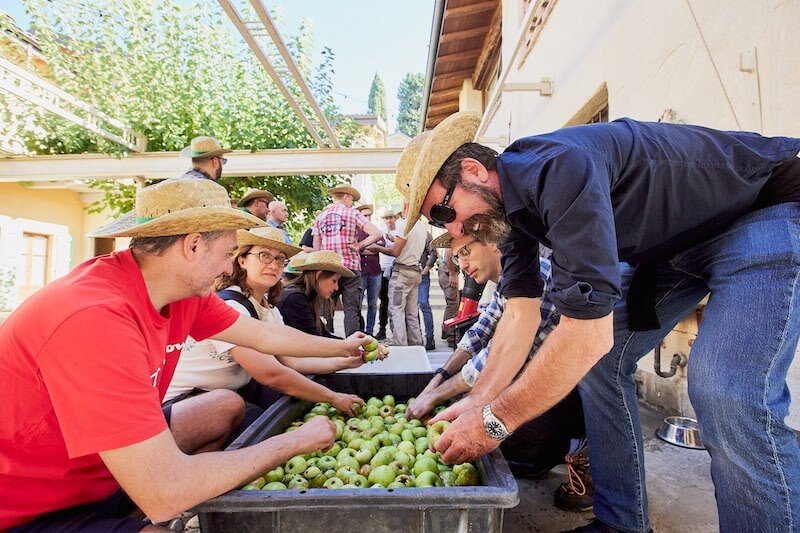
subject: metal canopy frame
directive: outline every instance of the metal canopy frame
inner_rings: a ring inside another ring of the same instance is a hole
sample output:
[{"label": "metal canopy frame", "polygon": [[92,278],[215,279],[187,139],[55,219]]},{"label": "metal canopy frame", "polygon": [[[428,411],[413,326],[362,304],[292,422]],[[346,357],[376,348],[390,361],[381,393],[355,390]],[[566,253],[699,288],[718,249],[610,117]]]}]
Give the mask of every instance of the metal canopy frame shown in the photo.
[{"label": "metal canopy frame", "polygon": [[[259,20],[245,22],[236,8],[230,0],[218,0],[221,6],[285,98],[297,116],[301,120],[317,143],[320,148],[330,147],[337,148],[341,147],[331,126],[318,104],[296,63],[289,52],[280,34],[271,19],[261,0],[249,0]],[[290,74],[290,80],[294,81],[301,90],[303,103],[312,109],[314,118],[308,116],[288,87],[288,80],[284,80],[273,65],[259,42],[258,37],[268,36],[283,60]],[[326,137],[325,141],[320,134],[320,128]]]}]

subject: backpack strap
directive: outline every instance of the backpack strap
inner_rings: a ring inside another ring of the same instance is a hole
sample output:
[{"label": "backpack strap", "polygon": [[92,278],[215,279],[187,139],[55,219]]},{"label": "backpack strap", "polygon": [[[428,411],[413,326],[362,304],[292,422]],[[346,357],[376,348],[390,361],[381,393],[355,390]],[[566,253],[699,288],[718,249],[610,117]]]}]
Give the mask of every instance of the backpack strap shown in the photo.
[{"label": "backpack strap", "polygon": [[232,300],[244,306],[248,311],[251,317],[258,319],[259,317],[255,307],[249,299],[242,293],[235,291],[225,289],[227,290],[221,290],[216,293],[222,300]]}]

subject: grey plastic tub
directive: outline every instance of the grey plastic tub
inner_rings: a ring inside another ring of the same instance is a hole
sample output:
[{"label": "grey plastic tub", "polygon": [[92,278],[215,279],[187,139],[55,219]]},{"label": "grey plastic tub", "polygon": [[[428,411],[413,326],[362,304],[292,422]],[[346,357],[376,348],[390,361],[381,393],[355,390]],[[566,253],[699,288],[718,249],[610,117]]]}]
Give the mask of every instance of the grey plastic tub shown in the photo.
[{"label": "grey plastic tub", "polygon": [[[317,489],[274,491],[231,491],[196,507],[203,533],[232,532],[333,533],[343,531],[379,533],[416,532],[501,532],[504,510],[516,506],[519,501],[517,484],[500,452],[496,450],[478,461],[478,469],[484,486],[417,489]],[[335,374],[317,377],[318,381],[338,391],[358,394],[364,398],[393,394],[399,402],[419,393],[433,374],[368,375],[362,374]],[[283,397],[246,430],[228,449],[237,449],[250,445],[282,432],[294,420],[303,416],[311,406],[310,402]]]}]

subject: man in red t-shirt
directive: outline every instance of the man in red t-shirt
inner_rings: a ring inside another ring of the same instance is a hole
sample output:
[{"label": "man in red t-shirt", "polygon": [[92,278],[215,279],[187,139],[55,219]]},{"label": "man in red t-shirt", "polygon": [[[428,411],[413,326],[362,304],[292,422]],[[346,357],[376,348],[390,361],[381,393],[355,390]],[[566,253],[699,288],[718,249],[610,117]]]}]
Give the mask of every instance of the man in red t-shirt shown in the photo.
[{"label": "man in red t-shirt", "polygon": [[155,522],[164,521],[199,503],[242,484],[295,456],[333,445],[335,427],[325,418],[314,418],[299,429],[238,451],[189,454],[219,449],[243,416],[243,402],[231,391],[218,391],[213,399],[174,406],[169,424],[160,407],[187,335],[199,340],[210,337],[263,352],[288,356],[357,356],[366,337],[360,333],[343,341],[307,335],[285,326],[266,323],[238,314],[210,291],[217,276],[232,271],[231,257],[236,247],[236,229],[264,225],[258,218],[232,208],[225,189],[208,179],[167,180],[139,191],[135,211],[95,233],[103,237],[132,236],[130,249],[89,260],[29,298],[0,327],[0,387],[4,398],[0,405],[0,530],[99,530],[136,531],[155,527],[129,515],[137,507]]}]

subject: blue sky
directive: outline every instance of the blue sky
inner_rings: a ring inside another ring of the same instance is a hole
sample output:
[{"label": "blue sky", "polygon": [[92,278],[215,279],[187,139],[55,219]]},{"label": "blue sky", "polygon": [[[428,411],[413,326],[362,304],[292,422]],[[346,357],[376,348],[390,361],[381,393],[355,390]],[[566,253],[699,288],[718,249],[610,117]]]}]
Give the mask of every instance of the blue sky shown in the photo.
[{"label": "blue sky", "polygon": [[[394,131],[398,106],[396,95],[399,83],[407,72],[425,73],[434,0],[287,0],[279,1],[263,0],[268,9],[280,4],[285,15],[285,28],[293,33],[305,16],[313,21],[316,64],[323,45],[330,47],[335,53],[335,66],[334,87],[336,100],[343,112],[348,114],[365,113],[371,82],[377,71],[386,87],[390,132]],[[27,22],[21,0],[1,0],[0,8],[12,15],[20,26],[27,28]],[[79,0],[83,3],[96,3],[100,7],[110,0]],[[188,3],[193,0],[175,0],[180,3]]]}]

